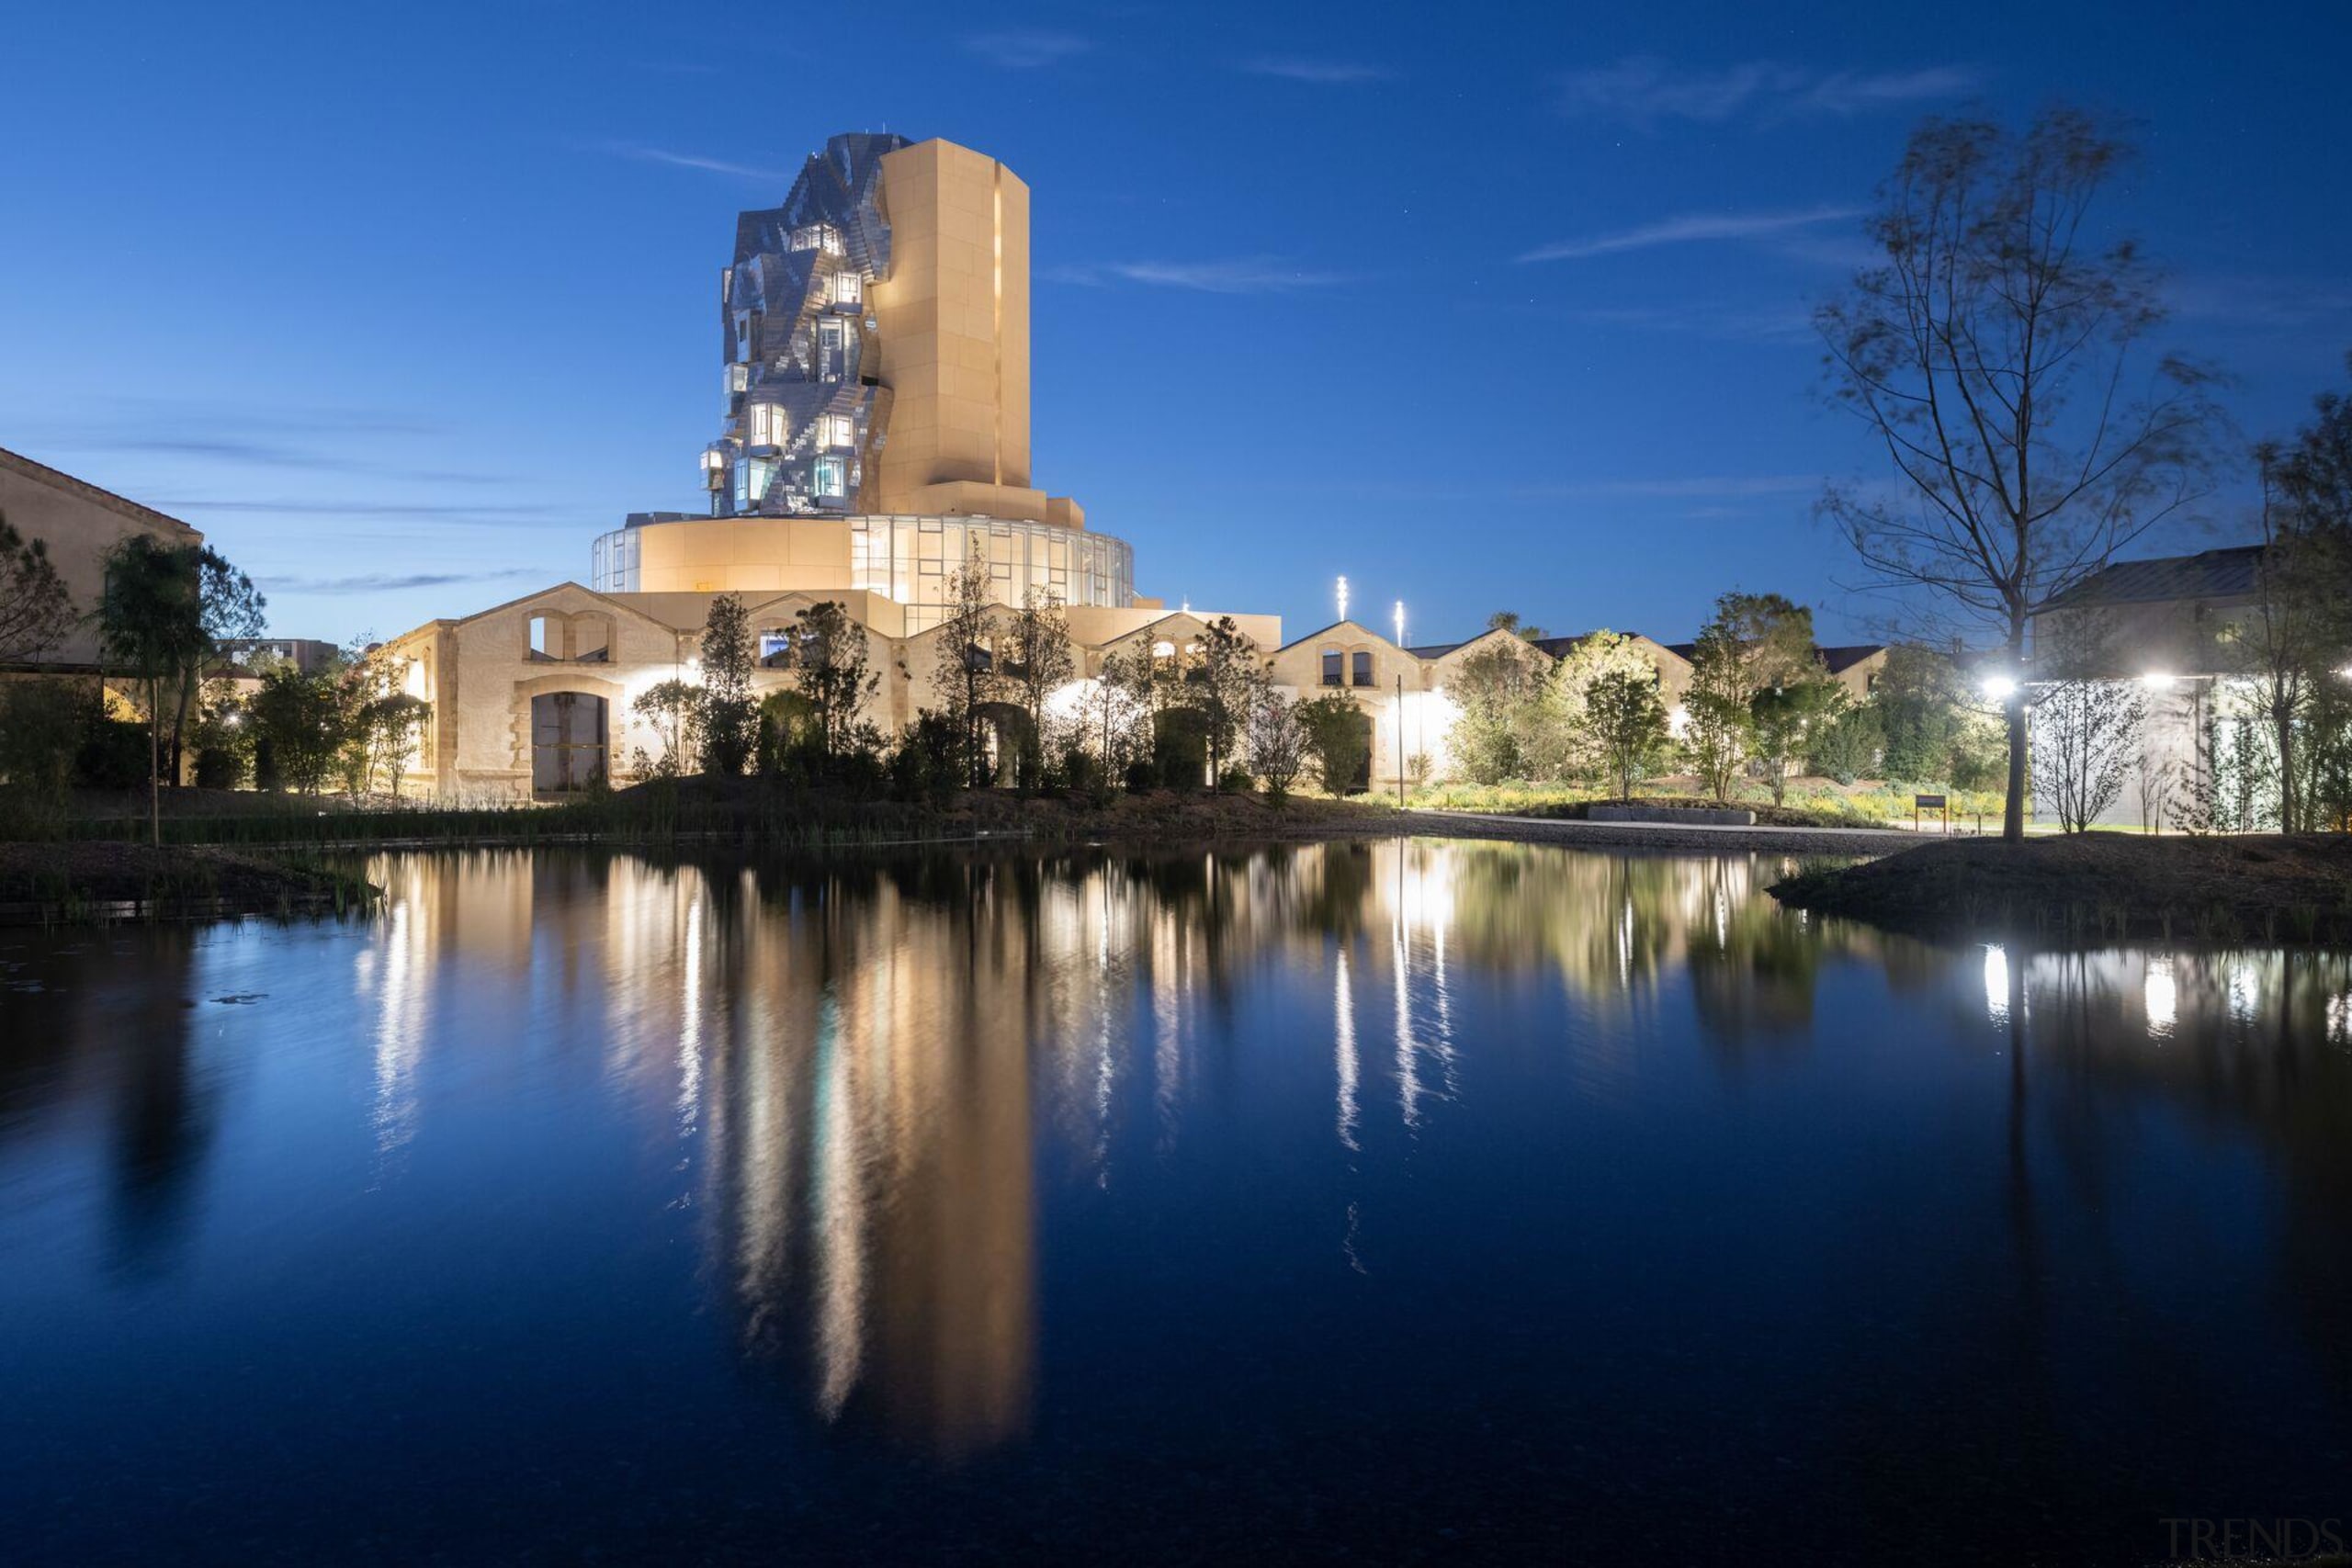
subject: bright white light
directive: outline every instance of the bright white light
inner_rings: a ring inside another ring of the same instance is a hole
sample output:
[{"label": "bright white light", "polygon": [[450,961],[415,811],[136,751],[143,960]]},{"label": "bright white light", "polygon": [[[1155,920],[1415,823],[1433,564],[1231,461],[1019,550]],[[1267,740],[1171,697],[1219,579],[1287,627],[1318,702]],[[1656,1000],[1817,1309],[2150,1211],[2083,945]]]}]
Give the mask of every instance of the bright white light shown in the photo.
[{"label": "bright white light", "polygon": [[1348,616],[1349,589],[1347,578],[1343,574],[1337,579],[1336,592],[1338,616],[1339,621],[1345,621]]},{"label": "bright white light", "polygon": [[1996,701],[2005,701],[2018,691],[2018,682],[2009,676],[1996,675],[1986,678],[1981,685],[1984,694]]},{"label": "bright white light", "polygon": [[2008,1016],[2008,965],[2004,947],[1989,944],[1985,949],[1984,970],[1984,987],[1988,1015],[1995,1023],[2007,1023]]},{"label": "bright white light", "polygon": [[1403,603],[1399,600],[1395,603],[1393,613],[1393,620],[1396,644],[1401,648],[1405,640],[1405,611]]},{"label": "bright white light", "polygon": [[2142,676],[2143,685],[2151,691],[2168,691],[2177,684],[2177,677],[2168,672],[2152,671]]},{"label": "bright white light", "polygon": [[2172,1034],[2177,1020],[2177,982],[2171,957],[2162,957],[2150,960],[2145,976],[2143,996],[2149,1032],[2152,1038],[2167,1038]]}]

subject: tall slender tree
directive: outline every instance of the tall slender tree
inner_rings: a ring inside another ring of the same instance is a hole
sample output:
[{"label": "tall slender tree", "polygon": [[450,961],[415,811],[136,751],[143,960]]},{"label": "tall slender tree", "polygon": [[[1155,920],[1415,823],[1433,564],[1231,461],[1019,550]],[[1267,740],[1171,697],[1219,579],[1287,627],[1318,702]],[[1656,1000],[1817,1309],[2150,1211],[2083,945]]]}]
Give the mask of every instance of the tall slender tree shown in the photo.
[{"label": "tall slender tree", "polygon": [[[1828,396],[1863,423],[1894,468],[1894,486],[1831,487],[1821,502],[1877,584],[1896,591],[1911,616],[1993,633],[2020,674],[2033,615],[2205,493],[2216,419],[2207,371],[2174,356],[2151,359],[2145,339],[2162,317],[2154,274],[2132,239],[2103,237],[2095,220],[2132,150],[2075,109],[2049,109],[2019,135],[1982,119],[1928,119],[1916,130],[1868,228],[1881,258],[1816,313]],[[2009,755],[2005,837],[2022,839],[2029,743],[2022,680],[2007,701]]]}]

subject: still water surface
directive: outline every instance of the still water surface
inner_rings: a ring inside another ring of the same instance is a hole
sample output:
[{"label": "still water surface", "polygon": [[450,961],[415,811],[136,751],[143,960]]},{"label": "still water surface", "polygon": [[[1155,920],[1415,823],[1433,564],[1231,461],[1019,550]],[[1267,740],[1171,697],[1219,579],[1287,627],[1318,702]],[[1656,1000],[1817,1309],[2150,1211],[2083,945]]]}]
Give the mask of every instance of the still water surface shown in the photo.
[{"label": "still water surface", "polygon": [[2166,1518],[2352,1516],[2352,959],[2308,953],[1938,949],[1779,912],[1759,891],[1781,863],[1412,841],[1159,858],[944,859],[849,868],[503,852],[382,859],[389,907],[365,922],[0,935],[0,1550],[7,1562],[1198,1559],[2146,1562],[2167,1555]]}]

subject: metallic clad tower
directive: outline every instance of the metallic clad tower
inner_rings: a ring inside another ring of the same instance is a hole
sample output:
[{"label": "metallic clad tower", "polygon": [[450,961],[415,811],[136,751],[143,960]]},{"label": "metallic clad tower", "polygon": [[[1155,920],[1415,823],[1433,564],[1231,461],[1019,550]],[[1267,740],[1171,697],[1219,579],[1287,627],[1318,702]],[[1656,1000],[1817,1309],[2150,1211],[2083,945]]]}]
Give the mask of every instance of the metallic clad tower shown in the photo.
[{"label": "metallic clad tower", "polygon": [[891,275],[891,231],[879,202],[883,156],[909,144],[889,134],[843,134],[809,158],[781,206],[740,214],[732,263],[722,276],[725,419],[721,437],[705,452],[704,471],[713,515],[841,515],[873,509],[878,448],[888,426],[892,392],[880,382],[877,324],[868,307],[872,287]]}]

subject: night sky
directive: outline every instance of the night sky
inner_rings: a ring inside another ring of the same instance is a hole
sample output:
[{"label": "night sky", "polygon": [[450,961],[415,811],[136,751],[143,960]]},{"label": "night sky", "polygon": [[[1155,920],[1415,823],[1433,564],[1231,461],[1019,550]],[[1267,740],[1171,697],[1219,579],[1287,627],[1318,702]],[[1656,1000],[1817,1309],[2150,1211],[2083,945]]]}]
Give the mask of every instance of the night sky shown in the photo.
[{"label": "night sky", "polygon": [[[1817,21],[1763,21],[1750,6],[193,6],[175,4],[15,8],[0,45],[0,443],[190,520],[265,583],[275,632],[342,639],[475,610],[588,570],[590,538],[633,510],[699,510],[695,459],[720,411],[718,284],[740,209],[778,202],[805,155],[843,129],[943,136],[1000,157],[1033,187],[1035,479],[1136,546],[1140,590],[1207,607],[1279,611],[1294,636],[1329,619],[1331,577],[1347,572],[1363,607],[1407,600],[1414,641],[1465,637],[1505,605],[1556,632],[1603,625],[1684,637],[1724,589],[1778,590],[1818,607],[1826,640],[1869,630],[1841,543],[1811,515],[1824,477],[1880,474],[1851,423],[1821,404],[1809,307],[1863,258],[1858,217],[1918,117],[1975,104],[2016,120],[2055,96],[2134,122],[2146,156],[2107,210],[2167,265],[2176,315],[2159,340],[2231,371],[2230,406],[2248,436],[2290,430],[2352,348],[2352,209],[2338,181],[2352,15],[2344,6],[1978,4],[1827,8]],[[2164,545],[2233,539],[2244,527],[2242,491]]]}]

